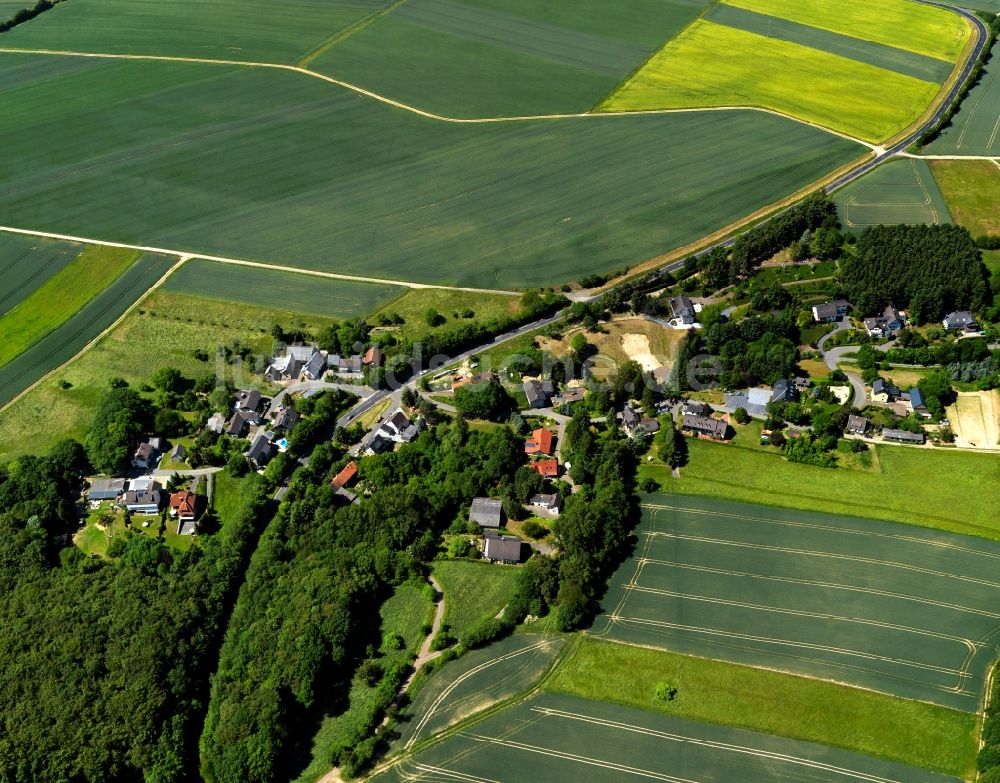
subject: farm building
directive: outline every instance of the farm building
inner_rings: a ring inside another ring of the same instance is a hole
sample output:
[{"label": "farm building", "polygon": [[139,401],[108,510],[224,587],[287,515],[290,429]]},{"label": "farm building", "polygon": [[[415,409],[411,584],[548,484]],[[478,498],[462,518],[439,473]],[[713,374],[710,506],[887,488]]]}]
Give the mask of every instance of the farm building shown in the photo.
[{"label": "farm building", "polygon": [[91,482],[91,485],[87,493],[88,500],[92,501],[113,500],[117,499],[125,490],[125,479],[96,479]]},{"label": "farm building", "polygon": [[903,430],[887,428],[883,430],[883,436],[884,440],[901,443],[922,444],[925,442],[925,433],[914,433]]},{"label": "farm building", "polygon": [[503,513],[501,500],[490,498],[480,497],[474,499],[471,505],[469,516],[469,521],[478,524],[481,528],[488,529],[498,529],[501,525],[502,517]]},{"label": "farm building", "polygon": [[483,557],[492,562],[515,564],[522,562],[524,557],[525,542],[515,537],[498,535],[494,533],[487,533],[484,538]]}]

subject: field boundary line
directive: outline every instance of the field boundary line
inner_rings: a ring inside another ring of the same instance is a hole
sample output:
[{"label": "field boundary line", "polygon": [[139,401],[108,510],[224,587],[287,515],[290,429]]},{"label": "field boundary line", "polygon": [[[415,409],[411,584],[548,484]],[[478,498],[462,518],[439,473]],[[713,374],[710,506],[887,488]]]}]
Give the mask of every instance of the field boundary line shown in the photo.
[{"label": "field boundary line", "polygon": [[[130,314],[155,291],[163,285],[169,277],[189,260],[191,256],[181,255],[176,263],[130,305],[115,321],[85,344],[79,351],[67,360],[43,375],[0,407],[0,412],[2,412],[71,363],[76,361],[91,350],[97,343],[103,339],[121,324],[124,319]],[[136,260],[133,264],[141,262],[141,258]]]},{"label": "field boundary line", "polygon": [[296,65],[303,68],[331,49],[395,10],[404,4],[407,0],[398,0],[385,8],[377,10],[366,16],[341,29],[307,52],[297,61]]},{"label": "field boundary line", "polygon": [[417,290],[449,290],[472,293],[493,294],[512,296],[522,296],[520,292],[498,289],[489,289],[422,283],[321,271],[257,261],[231,258],[200,253],[195,251],[184,251],[125,243],[7,226],[0,226],[1,232],[109,247],[121,248],[156,254],[204,260],[219,263],[281,271],[323,278],[381,285],[389,285]]},{"label": "field boundary line", "polygon": [[696,108],[681,108],[615,112],[588,112],[532,115],[518,115],[478,118],[458,118],[437,114],[402,102],[359,86],[304,67],[277,63],[154,55],[79,52],[70,50],[0,48],[0,54],[7,53],[105,59],[221,65],[290,71],[328,82],[394,108],[406,111],[427,119],[454,124],[491,124],[566,120],[575,119],[620,118],[706,112],[754,111],[769,114],[802,124],[858,144],[877,154],[884,154],[885,148],[804,119],[760,106],[716,106]]}]

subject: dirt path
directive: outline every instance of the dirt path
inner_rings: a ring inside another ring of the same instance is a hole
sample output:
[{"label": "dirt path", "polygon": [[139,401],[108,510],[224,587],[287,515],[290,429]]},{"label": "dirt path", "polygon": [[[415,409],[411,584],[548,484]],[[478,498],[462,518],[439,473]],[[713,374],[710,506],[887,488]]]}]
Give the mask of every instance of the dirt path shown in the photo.
[{"label": "dirt path", "polygon": [[435,612],[430,632],[425,639],[414,662],[414,673],[408,679],[401,690],[401,693],[405,693],[417,671],[430,661],[440,656],[441,651],[431,651],[431,644],[442,626],[445,609],[443,588],[434,576],[429,576],[430,583],[440,596],[435,608]]}]

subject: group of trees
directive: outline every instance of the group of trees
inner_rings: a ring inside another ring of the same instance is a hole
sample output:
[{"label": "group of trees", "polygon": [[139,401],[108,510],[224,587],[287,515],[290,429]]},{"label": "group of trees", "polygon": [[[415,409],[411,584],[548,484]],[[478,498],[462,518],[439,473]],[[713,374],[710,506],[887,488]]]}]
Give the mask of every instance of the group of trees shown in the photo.
[{"label": "group of trees", "polygon": [[266,498],[251,494],[230,536],[206,540],[203,546],[181,555],[142,533],[115,539],[110,561],[88,556],[63,542],[65,533],[75,528],[86,455],[79,443],[59,443],[46,457],[21,457],[0,469],[0,653],[9,664],[0,669],[0,695],[5,711],[4,731],[0,735],[0,779],[20,783],[48,780],[143,780],[160,783],[191,780],[196,774],[196,741],[208,683],[227,613],[248,554],[267,509]]},{"label": "group of trees", "polygon": [[711,354],[721,362],[721,376],[717,379],[725,388],[742,388],[762,383],[772,384],[779,379],[791,377],[794,373],[798,359],[799,332],[791,310],[786,310],[776,315],[755,315],[734,321],[716,320],[690,339],[696,343],[695,352]]},{"label": "group of trees", "polygon": [[919,324],[940,319],[950,311],[964,309],[977,310],[989,304],[992,298],[979,252],[967,230],[957,225],[910,226],[894,225],[867,227],[858,238],[855,255],[842,262],[841,277],[848,297],[859,313],[867,315],[879,313],[889,304],[907,309],[910,319]]},{"label": "group of trees", "polygon": [[0,33],[4,33],[18,25],[31,20],[53,7],[63,0],[38,0],[33,6],[20,9],[9,20],[0,20]]}]

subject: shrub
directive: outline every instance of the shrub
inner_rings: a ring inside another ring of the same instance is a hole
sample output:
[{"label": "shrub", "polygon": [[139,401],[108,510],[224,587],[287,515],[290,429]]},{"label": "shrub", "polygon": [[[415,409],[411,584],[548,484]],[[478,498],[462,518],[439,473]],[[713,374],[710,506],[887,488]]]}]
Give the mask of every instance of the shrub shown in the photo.
[{"label": "shrub", "polygon": [[523,533],[530,538],[535,539],[539,539],[545,537],[549,531],[547,527],[535,520],[529,520],[523,524],[522,529]]},{"label": "shrub", "polygon": [[739,424],[744,425],[750,422],[751,417],[744,407],[737,407],[733,413],[733,419]]},{"label": "shrub", "polygon": [[660,681],[656,684],[654,693],[657,700],[668,702],[675,699],[677,692],[677,688],[668,683]]}]

